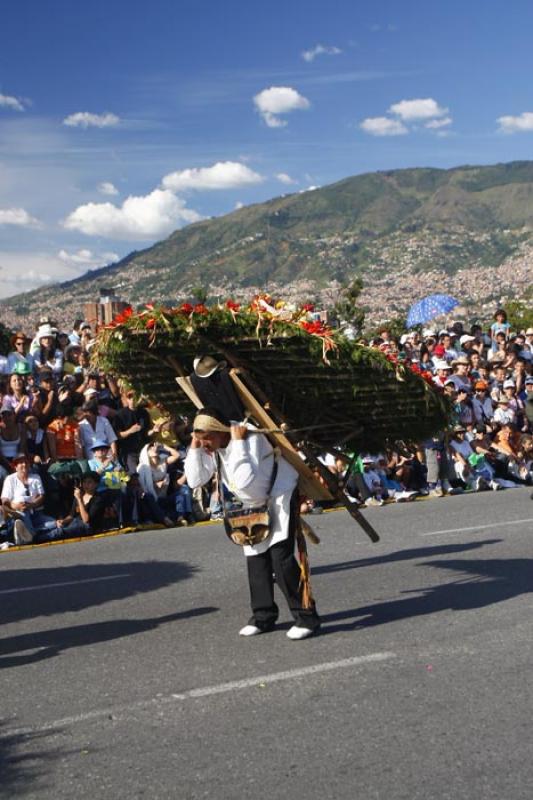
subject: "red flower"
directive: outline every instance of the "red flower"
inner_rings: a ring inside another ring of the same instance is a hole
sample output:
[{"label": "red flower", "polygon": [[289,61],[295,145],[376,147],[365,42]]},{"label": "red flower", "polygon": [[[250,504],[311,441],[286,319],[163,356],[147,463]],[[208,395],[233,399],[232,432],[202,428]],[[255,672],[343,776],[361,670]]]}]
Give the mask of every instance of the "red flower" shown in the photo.
[{"label": "red flower", "polygon": [[312,312],[315,310],[315,306],[312,304],[304,304],[302,307],[302,311],[308,312]]},{"label": "red flower", "polygon": [[192,313],[194,309],[192,305],[188,303],[183,303],[180,308],[179,311],[185,314],[189,314]]},{"label": "red flower", "polygon": [[196,304],[193,309],[193,312],[197,314],[205,314],[209,313],[207,308],[204,304],[200,303],[201,304]]},{"label": "red flower", "polygon": [[146,325],[146,329],[152,329],[155,327],[156,323],[156,322],[155,318],[151,318],[147,320]]},{"label": "red flower", "polygon": [[226,308],[231,311],[237,312],[240,308],[240,304],[230,299],[228,299],[225,304]]}]

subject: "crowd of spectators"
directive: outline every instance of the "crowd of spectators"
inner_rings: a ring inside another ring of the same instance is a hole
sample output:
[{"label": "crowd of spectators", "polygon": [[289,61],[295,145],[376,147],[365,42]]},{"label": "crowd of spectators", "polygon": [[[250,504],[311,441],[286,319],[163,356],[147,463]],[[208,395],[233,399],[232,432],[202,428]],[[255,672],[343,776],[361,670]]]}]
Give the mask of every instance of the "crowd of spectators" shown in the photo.
[{"label": "crowd of spectators", "polygon": [[[142,401],[126,386],[90,367],[90,350],[95,337],[89,323],[77,320],[71,333],[61,333],[50,319],[43,319],[32,337],[19,330],[11,337],[10,352],[0,357],[0,548],[84,536],[116,528],[144,525],[181,526],[222,516],[217,484],[191,492],[182,471],[190,436],[189,420],[171,418],[160,405]],[[440,330],[411,331],[396,339],[386,330],[367,343],[421,373],[452,400],[455,418],[453,428],[415,446],[402,443],[382,454],[323,454],[323,464],[337,476],[350,500],[367,505],[409,501],[415,497],[531,485],[533,476],[533,328],[514,333],[500,309],[489,329],[474,324],[467,332],[459,322]],[[302,497],[301,512],[319,512],[323,506]]]},{"label": "crowd of spectators", "polygon": [[[533,328],[513,332],[503,309],[498,309],[491,325],[485,329],[477,323],[466,330],[462,323],[456,321],[449,328],[413,330],[396,339],[384,328],[374,339],[364,342],[420,373],[451,400],[454,416],[452,429],[414,447],[399,442],[397,448],[385,453],[367,454],[350,462],[346,490],[357,499],[367,504],[381,504],[388,500],[400,502],[422,495],[441,496],[465,491],[498,490],[533,484]],[[346,471],[345,459],[330,456],[326,459],[329,469],[342,474]]]}]

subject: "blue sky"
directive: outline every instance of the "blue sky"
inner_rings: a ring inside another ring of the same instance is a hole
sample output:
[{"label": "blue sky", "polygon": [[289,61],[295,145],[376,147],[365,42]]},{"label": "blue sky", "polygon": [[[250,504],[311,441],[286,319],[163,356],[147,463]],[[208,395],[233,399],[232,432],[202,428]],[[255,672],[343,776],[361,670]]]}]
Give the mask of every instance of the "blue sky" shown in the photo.
[{"label": "blue sky", "polygon": [[532,158],[533,152],[533,46],[533,4],[524,1],[476,0],[398,0],[391,2],[356,0],[172,0],[45,0],[3,2],[0,50],[0,297],[57,280],[68,279],[157,241],[189,221],[230,212],[238,206],[326,184],[360,172],[411,166],[445,167]]}]

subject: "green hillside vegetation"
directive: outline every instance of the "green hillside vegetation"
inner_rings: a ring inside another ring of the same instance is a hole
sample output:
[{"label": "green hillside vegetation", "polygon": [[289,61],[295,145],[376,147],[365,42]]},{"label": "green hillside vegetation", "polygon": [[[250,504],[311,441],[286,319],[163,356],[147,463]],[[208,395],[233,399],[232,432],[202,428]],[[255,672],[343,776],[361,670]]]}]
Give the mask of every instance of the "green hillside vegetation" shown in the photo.
[{"label": "green hillside vegetation", "polygon": [[447,170],[424,168],[384,171],[351,177],[318,189],[281,197],[234,211],[226,216],[205,220],[172,233],[168,238],[105,269],[91,272],[74,281],[5,299],[0,305],[23,317],[37,308],[70,307],[74,299],[80,309],[84,301],[95,298],[99,286],[111,286],[132,303],[182,297],[200,282],[215,295],[228,286],[231,290],[311,282],[319,288],[336,281],[346,283],[360,275],[366,285],[379,275],[408,269],[415,274],[438,268],[452,275],[458,270],[476,267],[497,267],[533,238],[533,162],[516,162],[485,167],[467,166]]}]

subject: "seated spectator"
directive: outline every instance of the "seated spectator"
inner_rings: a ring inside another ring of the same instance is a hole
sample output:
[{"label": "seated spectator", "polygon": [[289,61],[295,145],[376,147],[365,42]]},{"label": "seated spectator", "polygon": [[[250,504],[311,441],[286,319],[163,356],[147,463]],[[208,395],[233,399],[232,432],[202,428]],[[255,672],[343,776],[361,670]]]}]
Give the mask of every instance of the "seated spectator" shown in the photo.
[{"label": "seated spectator", "polygon": [[25,372],[18,374],[31,374],[33,370],[33,359],[31,355],[28,351],[30,341],[22,331],[18,331],[10,338],[12,350],[8,355],[7,364],[7,370],[9,375],[17,371],[16,366],[21,365]]},{"label": "seated spectator", "polygon": [[85,458],[90,459],[92,456],[92,447],[96,441],[104,441],[110,446],[114,460],[118,458],[117,442],[117,437],[108,419],[98,413],[98,405],[96,401],[92,400],[81,407],[80,414],[81,420],[79,424],[79,434]]},{"label": "seated spectator", "polygon": [[47,531],[51,525],[54,526],[54,520],[43,513],[42,509],[44,502],[44,490],[40,476],[30,474],[30,465],[27,456],[23,453],[19,453],[13,460],[16,472],[7,476],[2,487],[1,500],[5,514],[11,519],[15,544],[28,544],[32,542],[37,534]]},{"label": "seated spectator", "polygon": [[140,454],[138,474],[141,486],[145,494],[145,500],[150,506],[150,515],[155,522],[171,526],[175,525],[172,516],[177,516],[175,512],[175,505],[172,496],[168,497],[170,484],[169,466],[181,459],[178,451],[168,445],[162,447],[157,441],[144,446]]},{"label": "seated spectator", "polygon": [[90,472],[82,476],[81,487],[74,488],[74,501],[70,512],[66,517],[53,520],[53,527],[49,526],[38,539],[42,541],[82,537],[102,532],[105,513],[105,500],[97,491],[100,478],[96,473]]},{"label": "seated spectator", "polygon": [[[434,382],[437,387],[442,389],[448,380],[450,380],[450,376],[452,371],[452,368],[450,364],[444,360],[438,360],[434,362],[434,364],[436,373],[433,379]],[[455,383],[456,382],[452,381],[453,385],[455,389]]]},{"label": "seated spectator", "polygon": [[504,423],[496,434],[491,445],[491,449],[495,457],[494,464],[496,476],[521,484],[531,484],[531,479],[520,446],[520,435],[513,428],[512,424]]},{"label": "seated spectator", "polygon": [[113,458],[109,444],[102,440],[94,442],[92,446],[92,457],[88,460],[88,464],[90,471],[100,476],[100,480],[98,488],[98,492],[105,492],[111,490],[121,491],[123,485],[125,474],[119,461]]},{"label": "seated spectator", "polygon": [[493,472],[487,463],[482,453],[476,454],[466,436],[466,428],[461,425],[455,425],[450,441],[450,450],[455,471],[457,477],[465,487],[477,491],[490,488],[497,488],[497,485],[492,483],[494,476]]},{"label": "seated spectator", "polygon": [[385,500],[389,498],[389,493],[381,477],[376,469],[376,463],[374,458],[369,455],[362,456],[363,474],[363,479],[370,496],[364,501],[368,505],[383,505]]}]

